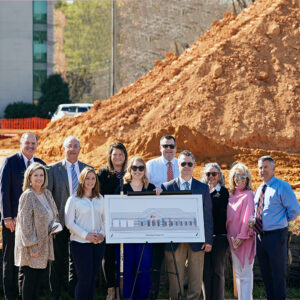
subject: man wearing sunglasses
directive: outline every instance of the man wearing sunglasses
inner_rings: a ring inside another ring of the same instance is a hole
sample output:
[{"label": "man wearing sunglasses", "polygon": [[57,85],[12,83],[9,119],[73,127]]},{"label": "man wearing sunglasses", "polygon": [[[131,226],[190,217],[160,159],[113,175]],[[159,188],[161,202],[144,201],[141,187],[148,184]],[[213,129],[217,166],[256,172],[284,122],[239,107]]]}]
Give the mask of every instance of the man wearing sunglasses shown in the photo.
[{"label": "man wearing sunglasses", "polygon": [[[179,154],[178,161],[178,166],[180,174],[178,177],[166,183],[162,184],[163,191],[170,191],[191,190],[193,194],[198,194],[202,195],[205,236],[205,243],[186,243],[174,244],[173,248],[175,252],[175,257],[177,264],[181,288],[183,291],[184,283],[184,275],[185,263],[188,258],[188,268],[187,272],[188,276],[188,286],[187,299],[199,299],[201,292],[203,274],[204,258],[204,252],[210,252],[212,248],[213,236],[213,228],[212,203],[208,185],[200,182],[192,177],[195,166],[195,159],[193,154],[189,150],[184,150]],[[166,262],[169,273],[169,298],[172,300],[177,300],[179,289],[177,279],[174,275],[175,271],[173,258],[170,246],[168,243],[165,253]]]},{"label": "man wearing sunglasses", "polygon": [[[170,135],[165,135],[160,140],[160,151],[162,155],[159,157],[151,160],[147,162],[147,175],[149,179],[149,182],[153,183],[157,188],[161,188],[162,183],[167,182],[179,176],[179,172],[177,164],[177,159],[175,158],[175,154],[177,150],[176,143],[176,139]],[[157,299],[159,290],[160,278],[160,271],[162,263],[164,256],[164,244],[153,244],[152,247],[151,276],[152,283],[149,296],[149,299]]]},{"label": "man wearing sunglasses", "polygon": [[288,251],[287,246],[289,222],[297,218],[300,213],[300,206],[297,200],[296,196],[291,187],[288,183],[275,177],[275,162],[271,156],[264,156],[258,159],[259,174],[263,181],[256,192],[254,201],[256,210],[254,228],[256,232],[257,254],[261,272],[267,294],[267,299],[277,300],[286,298],[286,285],[287,255]]}]

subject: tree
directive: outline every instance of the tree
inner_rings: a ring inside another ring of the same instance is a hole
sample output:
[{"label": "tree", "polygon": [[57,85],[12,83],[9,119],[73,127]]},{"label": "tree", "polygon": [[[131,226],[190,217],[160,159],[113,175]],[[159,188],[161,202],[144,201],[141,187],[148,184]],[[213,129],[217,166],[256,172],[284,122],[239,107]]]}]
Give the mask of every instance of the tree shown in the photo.
[{"label": "tree", "polygon": [[21,102],[17,102],[7,105],[4,112],[4,117],[8,119],[11,118],[28,118],[37,116],[37,107],[33,104],[20,101]]},{"label": "tree", "polygon": [[69,96],[69,92],[68,83],[64,82],[60,74],[55,74],[49,76],[46,81],[42,84],[41,89],[42,95],[39,99],[39,101],[37,109],[39,117],[44,118],[50,118],[50,115],[54,113],[57,108],[59,104],[67,103],[71,103]]}]

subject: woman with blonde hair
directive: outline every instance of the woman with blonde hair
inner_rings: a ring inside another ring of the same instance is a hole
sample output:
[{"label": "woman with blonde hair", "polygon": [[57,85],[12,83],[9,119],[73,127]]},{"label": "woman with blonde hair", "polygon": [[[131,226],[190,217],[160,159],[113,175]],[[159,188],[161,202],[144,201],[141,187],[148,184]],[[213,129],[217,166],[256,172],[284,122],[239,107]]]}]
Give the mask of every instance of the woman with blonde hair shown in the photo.
[{"label": "woman with blonde hair", "polygon": [[70,247],[77,274],[77,282],[75,292],[75,300],[93,300],[96,286],[96,278],[101,266],[102,259],[104,255],[104,238],[105,234],[104,229],[104,207],[103,198],[99,192],[99,184],[97,176],[94,170],[90,167],[85,167],[81,172],[78,181],[78,186],[76,194],[71,196],[67,201],[65,208],[65,223],[71,234],[70,239],[71,240]]},{"label": "woman with blonde hair", "polygon": [[252,190],[251,174],[248,168],[242,163],[238,162],[231,168],[229,176],[230,194],[227,210],[227,220],[226,224],[228,241],[231,249],[232,259],[237,285],[238,299],[245,300],[253,299],[252,295],[253,285],[253,267],[256,245],[255,234],[253,229],[249,229],[247,225],[248,220],[254,213],[254,196]]},{"label": "woman with blonde hair", "polygon": [[[155,187],[151,182],[150,184],[146,172],[146,165],[144,161],[141,157],[133,157],[129,162],[126,173],[124,177],[124,181],[123,190],[124,194],[135,191],[140,192],[154,191]],[[136,272],[143,246],[143,244],[125,244],[124,247],[124,298],[130,298]],[[143,272],[138,275],[132,299],[146,299],[151,286],[150,272]],[[146,271],[150,270],[152,253],[152,244],[146,244],[144,249],[143,256],[139,271]],[[117,247],[116,252],[118,271],[120,266],[120,251]],[[120,193],[120,186],[115,193]]]},{"label": "woman with blonde hair", "polygon": [[16,226],[15,245],[14,253],[15,257],[15,265],[20,267],[23,277],[21,291],[23,300],[39,299],[39,288],[40,280],[47,267],[48,261],[54,261],[54,255],[52,233],[53,223],[58,221],[58,213],[56,205],[50,191],[46,189],[48,182],[46,168],[42,164],[34,162],[26,170],[24,175],[23,192],[20,197],[18,211]]}]

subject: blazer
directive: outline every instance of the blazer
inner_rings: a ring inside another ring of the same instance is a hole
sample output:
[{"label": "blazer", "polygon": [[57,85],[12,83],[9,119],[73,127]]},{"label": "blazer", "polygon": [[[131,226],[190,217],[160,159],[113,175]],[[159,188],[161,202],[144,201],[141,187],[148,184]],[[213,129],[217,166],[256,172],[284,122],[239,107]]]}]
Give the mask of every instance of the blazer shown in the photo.
[{"label": "blazer", "polygon": [[119,180],[114,172],[110,172],[108,168],[106,166],[105,168],[101,168],[98,173],[98,176],[100,188],[100,193],[103,197],[104,196],[107,194],[114,194],[116,190],[120,183]]},{"label": "blazer", "polygon": [[[9,217],[14,218],[17,216],[19,200],[20,196],[21,196],[25,170],[26,170],[24,159],[21,152],[19,152],[4,159],[0,171],[0,196],[1,208],[2,224],[4,219]],[[34,161],[46,165],[45,162],[38,158],[33,157]]]},{"label": "blazer", "polygon": [[[205,233],[205,243],[212,245],[213,241],[213,226],[212,207],[212,203],[209,191],[209,188],[207,184],[202,183],[196,179],[192,178],[192,182],[191,186],[192,194],[202,194],[203,204],[204,227]],[[179,178],[176,178],[166,183],[163,183],[161,187],[164,191],[180,191]],[[194,251],[200,251],[202,247],[203,243],[190,243],[191,249]],[[164,248],[168,251],[172,251],[171,250],[170,244],[166,244]],[[177,248],[179,244],[175,243],[173,245],[174,252]]]},{"label": "blazer", "polygon": [[[64,215],[65,205],[70,195],[68,176],[66,166],[66,162],[67,161],[63,160],[49,165],[48,174],[48,188],[52,194],[58,210],[59,214],[59,221],[63,227],[65,223],[64,219]],[[92,167],[82,162],[78,161],[80,172],[86,167]]]},{"label": "blazer", "polygon": [[[53,240],[52,235],[49,235],[49,224],[50,222],[48,212],[36,195],[31,189],[27,189],[20,197],[20,201],[16,225],[15,242],[15,249],[14,253],[15,257],[15,266],[28,266],[37,269],[46,269],[49,260],[53,261],[54,259]],[[55,221],[58,221],[58,212],[54,201],[50,191],[46,189],[44,193],[48,201],[49,205],[52,209]],[[30,255],[38,252],[39,256],[35,258]]]}]

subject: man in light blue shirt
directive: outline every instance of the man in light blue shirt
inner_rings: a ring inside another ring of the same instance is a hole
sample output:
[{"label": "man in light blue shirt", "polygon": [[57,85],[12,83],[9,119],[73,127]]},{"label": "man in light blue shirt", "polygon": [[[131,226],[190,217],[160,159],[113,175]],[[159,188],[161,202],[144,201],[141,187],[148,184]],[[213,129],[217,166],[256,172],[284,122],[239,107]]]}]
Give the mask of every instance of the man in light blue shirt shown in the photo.
[{"label": "man in light blue shirt", "polygon": [[[163,136],[160,140],[160,151],[162,155],[159,157],[151,160],[147,162],[146,166],[147,170],[147,175],[150,182],[160,189],[162,184],[171,180],[179,176],[179,172],[177,160],[175,156],[177,149],[176,144],[176,140],[172,135]],[[160,273],[159,273],[164,256],[164,244],[153,244],[152,250],[151,273],[151,277],[152,283],[150,292],[149,299],[157,299],[159,290],[160,277]]]},{"label": "man in light blue shirt", "polygon": [[[287,247],[288,231],[289,222],[297,218],[300,213],[300,206],[294,193],[290,185],[286,182],[275,177],[275,164],[272,156],[263,156],[258,161],[258,169],[263,182],[257,190],[255,196],[256,220],[255,229],[257,233],[257,255],[263,280],[266,290],[268,300],[286,299],[286,283],[287,255],[288,251]],[[257,225],[259,221],[261,225]]]}]

